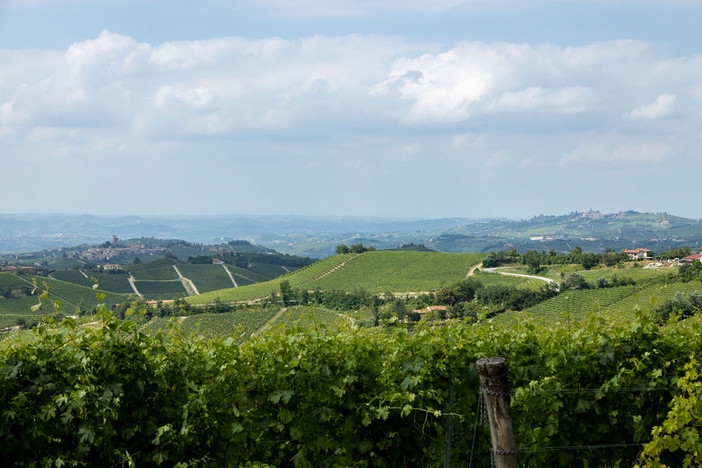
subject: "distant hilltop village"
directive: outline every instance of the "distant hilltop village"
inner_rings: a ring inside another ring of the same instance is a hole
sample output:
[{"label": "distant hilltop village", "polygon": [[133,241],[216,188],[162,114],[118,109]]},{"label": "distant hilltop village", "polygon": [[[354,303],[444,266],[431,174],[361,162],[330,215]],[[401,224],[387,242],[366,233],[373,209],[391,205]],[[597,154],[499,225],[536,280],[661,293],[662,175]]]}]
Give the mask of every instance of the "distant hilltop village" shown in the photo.
[{"label": "distant hilltop village", "polygon": [[84,250],[77,250],[66,253],[66,258],[81,258],[91,262],[97,262],[108,261],[115,258],[135,257],[141,255],[163,254],[169,250],[165,247],[146,248],[143,244],[139,243],[129,246],[119,246],[119,238],[113,235],[112,242],[107,241],[103,246],[91,248]]}]

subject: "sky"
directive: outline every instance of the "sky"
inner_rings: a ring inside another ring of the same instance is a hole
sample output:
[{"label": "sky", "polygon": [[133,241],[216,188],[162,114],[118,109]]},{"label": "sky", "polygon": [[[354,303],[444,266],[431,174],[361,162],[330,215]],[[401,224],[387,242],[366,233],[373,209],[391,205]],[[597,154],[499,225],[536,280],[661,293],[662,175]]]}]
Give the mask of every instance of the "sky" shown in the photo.
[{"label": "sky", "polygon": [[702,218],[699,196],[702,138],[702,0],[260,0],[0,0],[0,189],[0,213],[65,213],[161,215],[226,214],[336,215],[417,218],[465,217],[522,219],[541,214],[560,214],[584,210],[665,212],[692,218]]}]

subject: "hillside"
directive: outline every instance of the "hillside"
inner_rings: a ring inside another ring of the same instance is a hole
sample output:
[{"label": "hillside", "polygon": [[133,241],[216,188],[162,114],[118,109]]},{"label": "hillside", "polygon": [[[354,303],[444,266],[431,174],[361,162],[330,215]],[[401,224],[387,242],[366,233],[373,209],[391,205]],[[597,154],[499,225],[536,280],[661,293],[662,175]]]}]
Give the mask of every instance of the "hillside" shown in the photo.
[{"label": "hillside", "polygon": [[195,297],[188,298],[189,303],[204,304],[216,301],[241,301],[258,299],[268,295],[273,291],[279,291],[281,282],[287,280],[293,289],[322,290],[343,290],[350,291],[362,289],[370,293],[431,291],[459,280],[466,275],[470,267],[480,262],[483,254],[449,254],[430,252],[402,251],[373,251],[360,254],[343,254],[328,258],[295,272],[267,282],[238,288],[215,291]]},{"label": "hillside", "polygon": [[[116,293],[46,277],[26,275],[17,275],[9,273],[0,273],[0,289],[3,293],[0,297],[0,328],[11,326],[24,322],[30,322],[45,314],[50,314],[54,311],[52,306],[47,300],[41,310],[32,310],[32,306],[39,304],[38,292],[48,290],[48,300],[61,302],[62,313],[69,314],[89,310],[101,303],[105,303],[109,306],[125,301],[129,295]],[[33,280],[37,285],[37,292],[33,295],[35,288]],[[99,294],[104,294],[104,299],[96,297]]]}]

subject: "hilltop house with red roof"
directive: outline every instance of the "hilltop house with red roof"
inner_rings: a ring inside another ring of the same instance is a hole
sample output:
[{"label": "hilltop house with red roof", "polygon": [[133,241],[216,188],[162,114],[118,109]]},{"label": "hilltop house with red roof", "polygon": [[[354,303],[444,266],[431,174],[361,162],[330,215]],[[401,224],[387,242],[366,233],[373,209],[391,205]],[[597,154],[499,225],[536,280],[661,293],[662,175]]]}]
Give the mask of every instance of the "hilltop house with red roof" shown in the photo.
[{"label": "hilltop house with red roof", "polygon": [[681,260],[681,262],[695,262],[693,261],[698,260],[702,261],[702,253],[698,254],[697,254],[684,257]]},{"label": "hilltop house with red roof", "polygon": [[630,259],[635,259],[646,258],[651,254],[652,254],[651,250],[643,248],[636,248],[638,249],[628,250],[623,250],[623,254],[624,253],[628,255]]}]

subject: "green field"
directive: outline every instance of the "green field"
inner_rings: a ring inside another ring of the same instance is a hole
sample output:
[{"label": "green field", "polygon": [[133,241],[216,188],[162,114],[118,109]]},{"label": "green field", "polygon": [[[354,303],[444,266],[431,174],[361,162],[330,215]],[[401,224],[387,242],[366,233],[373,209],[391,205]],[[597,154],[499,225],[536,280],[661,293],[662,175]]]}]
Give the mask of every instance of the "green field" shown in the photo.
[{"label": "green field", "polygon": [[156,268],[147,269],[143,270],[135,270],[131,272],[136,280],[154,280],[158,281],[169,280],[176,280],[179,278],[177,273],[171,264],[170,266],[164,266]]},{"label": "green field", "polygon": [[198,296],[187,298],[188,302],[195,303],[209,303],[213,302],[217,299],[224,301],[238,301],[258,299],[267,296],[273,291],[278,291],[280,282],[287,279],[294,288],[304,287],[314,280],[327,273],[344,262],[358,257],[353,254],[347,254],[345,255],[339,255],[322,260],[299,270],[291,274],[287,275],[262,283],[258,283],[237,288],[233,288],[214,291],[202,294]]},{"label": "green field", "polygon": [[222,265],[206,264],[184,264],[177,266],[183,276],[193,281],[200,293],[221,289],[230,288],[234,286]]},{"label": "green field", "polygon": [[159,259],[134,265],[125,266],[123,270],[130,272],[135,275],[138,272],[142,272],[146,270],[151,270],[160,268],[169,267],[172,269],[172,265],[180,264],[177,260],[170,258],[159,258]]},{"label": "green field", "polygon": [[[259,263],[253,263],[247,271],[255,273],[268,278],[274,278],[281,275],[285,274],[286,270],[282,266],[278,265]],[[288,267],[288,270],[292,271],[295,269]]]},{"label": "green field", "polygon": [[166,281],[150,281],[136,281],[135,284],[140,293],[144,295],[151,295],[166,294],[170,295],[176,293],[181,293],[185,296],[187,293],[180,280]]},{"label": "green field", "polygon": [[0,289],[17,289],[29,286],[28,285],[27,282],[22,280],[20,277],[12,273],[6,272],[0,272]]},{"label": "green field", "polygon": [[181,324],[181,328],[184,333],[189,334],[195,333],[211,337],[219,337],[233,335],[243,340],[248,338],[274,316],[278,309],[270,308],[272,309],[258,309],[219,314],[200,314],[187,317]]},{"label": "green field", "polygon": [[37,296],[28,296],[9,299],[0,299],[0,317],[4,317],[6,315],[29,316],[37,315],[38,314],[31,311],[31,307],[39,303],[39,300]]},{"label": "green field", "polygon": [[110,274],[104,273],[97,276],[99,288],[103,290],[116,293],[133,295],[134,292],[128,280],[128,276],[125,274]]},{"label": "green field", "polygon": [[252,271],[241,268],[231,265],[227,265],[228,270],[232,273],[238,285],[241,286],[253,284],[261,282],[269,281],[271,277],[264,276]]},{"label": "green field", "polygon": [[516,316],[526,314],[538,320],[570,319],[577,320],[585,318],[594,313],[601,316],[606,316],[621,320],[633,320],[636,309],[651,310],[663,302],[672,299],[677,292],[689,293],[702,290],[702,283],[698,282],[682,283],[678,282],[666,284],[660,283],[648,283],[644,281],[639,284],[612,288],[566,291],[542,303],[520,312],[509,311],[499,316],[499,320],[510,320]]},{"label": "green field", "polygon": [[308,327],[314,324],[318,324],[329,327],[333,327],[342,326],[349,323],[349,320],[338,313],[321,307],[311,307],[295,306],[288,309],[284,312],[274,321],[269,325],[269,330],[276,330],[282,328],[288,328],[294,326]]},{"label": "green field", "polygon": [[274,308],[268,309],[255,309],[215,314],[200,314],[184,317],[166,318],[156,317],[142,327],[142,331],[154,333],[160,330],[167,331],[174,325],[185,334],[198,334],[208,337],[236,336],[239,342],[247,339],[271,319],[279,310]]},{"label": "green field", "polygon": [[55,279],[87,287],[91,287],[94,283],[91,279],[91,275],[86,273],[86,275],[77,270],[59,270],[52,273],[51,277]]},{"label": "green field", "polygon": [[[81,309],[93,307],[100,303],[112,304],[116,304],[125,300],[128,296],[99,290],[92,289],[91,287],[85,287],[62,281],[44,277],[36,276],[35,279],[40,287],[48,286],[50,295],[61,300],[64,306],[64,312],[68,313],[72,312],[69,307],[71,305]],[[105,298],[100,300],[96,297],[96,293],[105,293]],[[32,277],[25,277],[31,282]]]},{"label": "green field", "polygon": [[371,293],[394,292],[431,291],[454,283],[464,278],[470,268],[483,258],[483,254],[450,254],[431,252],[399,251],[370,251],[356,257],[342,268],[307,284],[308,289],[337,290],[348,290],[362,289]]},{"label": "green field", "polygon": [[[38,294],[46,285],[49,295],[49,299],[60,302],[62,312],[66,314],[72,314],[79,310],[86,310],[91,309],[101,303],[109,305],[119,303],[126,300],[128,296],[95,289],[56,279],[38,276],[18,276],[8,273],[1,273],[0,278],[0,286],[6,285],[16,289],[23,288],[35,289],[31,280],[35,279],[39,288]],[[34,312],[30,309],[40,301],[35,294],[23,297],[15,297],[8,299],[0,299],[0,327],[15,325],[20,318],[31,318],[45,314],[50,314],[54,312],[52,305],[48,302],[44,304],[43,309]],[[105,299],[98,299],[97,294],[105,294]]]},{"label": "green field", "polygon": [[210,292],[188,300],[195,303],[210,303],[216,298],[225,301],[250,300],[268,295],[273,291],[278,291],[281,280],[288,280],[293,288],[354,291],[360,288],[371,293],[394,292],[413,292],[435,290],[463,279],[470,268],[483,258],[483,254],[449,254],[430,252],[398,251],[370,251],[360,255],[354,254],[336,255],[274,280],[245,287]]},{"label": "green field", "polygon": [[473,277],[483,285],[486,286],[497,285],[501,285],[520,288],[533,289],[539,289],[547,284],[545,281],[537,279],[503,275],[492,273],[481,272],[475,274]]},{"label": "green field", "polygon": [[630,296],[627,297],[611,305],[609,308],[610,313],[621,316],[625,316],[632,313],[637,306],[645,310],[652,310],[658,305],[673,298],[677,292],[688,293],[698,291],[702,292],[702,284],[698,281],[693,281],[688,283],[683,283],[679,282],[667,284],[655,284],[647,287]]}]

